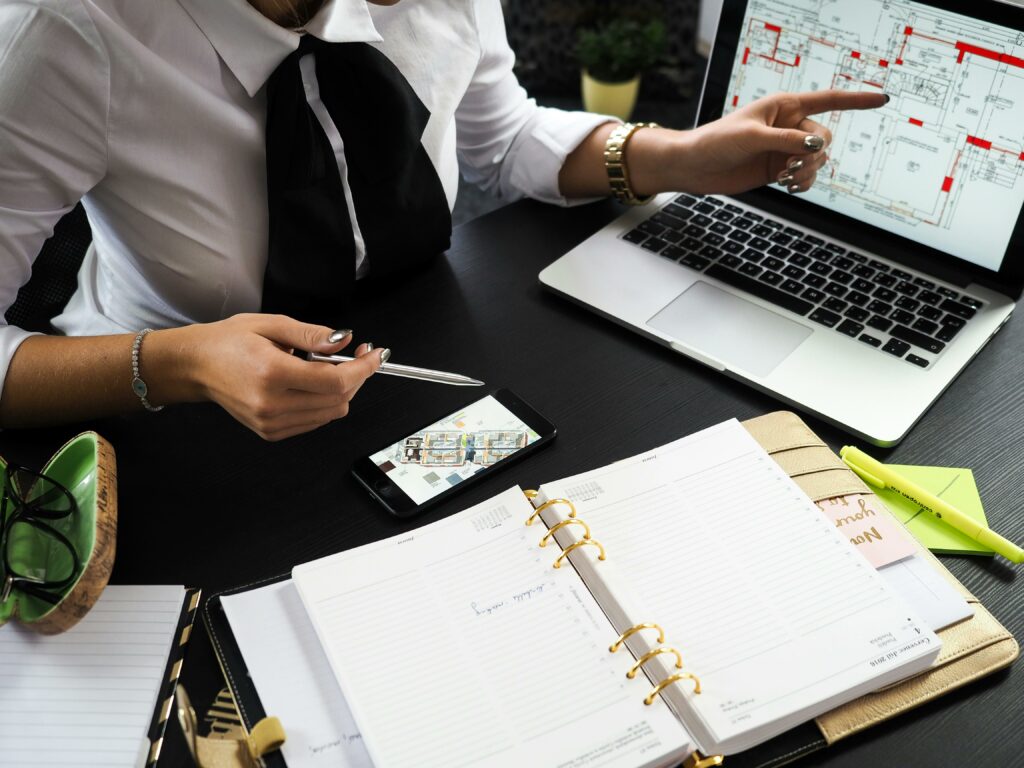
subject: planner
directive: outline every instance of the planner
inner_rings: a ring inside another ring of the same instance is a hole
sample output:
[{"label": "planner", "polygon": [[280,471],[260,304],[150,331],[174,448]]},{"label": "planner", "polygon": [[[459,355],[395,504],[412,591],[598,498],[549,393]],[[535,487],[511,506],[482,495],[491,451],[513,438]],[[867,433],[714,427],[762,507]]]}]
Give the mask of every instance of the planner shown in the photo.
[{"label": "planner", "polygon": [[[780,764],[1010,662],[1017,647],[974,600],[968,601],[927,553],[919,552],[876,570],[813,502],[846,494],[871,494],[845,469],[814,457],[813,467],[791,465],[790,448],[803,455],[806,427],[793,414],[774,414],[744,425],[727,422],[644,454],[528,491],[512,488],[485,502],[415,531],[295,567],[290,578],[240,588],[207,602],[206,621],[247,725],[268,713],[280,717],[290,738],[268,766],[464,765],[649,766],[701,763],[701,755],[739,765]],[[758,423],[798,425],[797,442],[776,439],[771,459],[759,443],[772,442]],[[979,646],[999,653],[972,663]],[[859,703],[871,699],[871,710],[862,717]],[[797,740],[791,756],[776,750]],[[891,701],[884,691],[899,689],[902,698]],[[820,469],[830,476],[816,487]]]},{"label": "planner", "polygon": [[184,654],[200,597],[199,592],[179,586],[142,586],[108,585],[86,615],[73,627],[61,634],[44,636],[16,623],[0,628],[0,764],[28,766],[103,766],[109,768],[155,766],[159,757]]}]

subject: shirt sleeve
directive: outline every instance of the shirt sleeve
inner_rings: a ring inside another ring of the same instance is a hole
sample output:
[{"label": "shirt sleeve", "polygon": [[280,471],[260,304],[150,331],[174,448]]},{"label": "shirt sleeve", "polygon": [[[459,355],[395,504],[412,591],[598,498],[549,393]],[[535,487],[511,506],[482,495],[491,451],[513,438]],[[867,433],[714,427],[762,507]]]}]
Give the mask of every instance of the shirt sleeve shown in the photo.
[{"label": "shirt sleeve", "polygon": [[109,59],[94,24],[78,0],[0,3],[0,387],[5,379],[12,356],[30,332],[7,324],[3,316],[31,275],[32,264],[55,225],[105,173],[107,161],[107,126],[109,103]]},{"label": "shirt sleeve", "polygon": [[619,122],[617,118],[585,112],[576,112],[540,107],[526,93],[513,73],[514,55],[507,41],[500,0],[475,0],[481,57],[473,78],[456,112],[458,153],[463,174],[468,180],[506,199],[513,200],[525,196],[561,205],[585,201],[569,201],[559,192],[558,175],[567,156],[598,126],[608,122]]}]

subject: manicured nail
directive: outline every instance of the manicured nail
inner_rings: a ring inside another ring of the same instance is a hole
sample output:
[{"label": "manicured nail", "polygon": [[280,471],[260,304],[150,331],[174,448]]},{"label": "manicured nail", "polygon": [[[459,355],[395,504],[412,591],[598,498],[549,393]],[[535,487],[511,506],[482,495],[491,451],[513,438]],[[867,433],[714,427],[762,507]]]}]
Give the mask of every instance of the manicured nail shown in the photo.
[{"label": "manicured nail", "polygon": [[332,344],[341,342],[343,339],[352,334],[352,330],[348,329],[339,329],[331,333],[328,340]]},{"label": "manicured nail", "polygon": [[380,351],[380,360],[381,364],[388,362],[390,358],[391,354],[391,350],[389,348],[385,348]]},{"label": "manicured nail", "polygon": [[788,165],[787,170],[791,172],[797,171],[801,169],[804,165],[804,161],[799,159],[793,161]]},{"label": "manicured nail", "polygon": [[824,139],[820,136],[811,134],[805,137],[803,142],[806,149],[813,151],[818,151],[822,149],[825,143]]},{"label": "manicured nail", "polygon": [[885,102],[883,103],[889,103],[891,99],[890,95],[886,94],[885,95]]},{"label": "manicured nail", "polygon": [[367,353],[373,350],[374,346],[372,342],[367,342],[365,345],[365,352]]},{"label": "manicured nail", "polygon": [[793,182],[793,176],[788,173],[784,173],[778,177],[777,181],[779,185],[785,187],[789,185]]},{"label": "manicured nail", "polygon": [[789,186],[787,191],[791,194],[793,194],[799,191],[799,185],[795,184]]}]

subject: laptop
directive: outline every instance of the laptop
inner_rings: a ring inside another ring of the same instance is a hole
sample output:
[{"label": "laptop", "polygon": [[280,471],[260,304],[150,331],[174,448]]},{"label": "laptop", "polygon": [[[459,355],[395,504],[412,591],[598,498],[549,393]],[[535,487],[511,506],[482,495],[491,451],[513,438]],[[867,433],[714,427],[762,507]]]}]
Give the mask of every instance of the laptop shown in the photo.
[{"label": "laptop", "polygon": [[823,3],[818,0],[725,0],[702,91],[698,123],[707,123],[768,93],[825,89],[884,90],[892,99],[883,109],[815,116],[834,133],[829,160],[811,191],[793,196],[775,184],[736,196],[663,194],[615,220],[539,273],[543,286],[674,350],[882,447],[897,444],[944,390],[1009,318],[1024,282],[1024,8],[992,0],[863,0]]}]

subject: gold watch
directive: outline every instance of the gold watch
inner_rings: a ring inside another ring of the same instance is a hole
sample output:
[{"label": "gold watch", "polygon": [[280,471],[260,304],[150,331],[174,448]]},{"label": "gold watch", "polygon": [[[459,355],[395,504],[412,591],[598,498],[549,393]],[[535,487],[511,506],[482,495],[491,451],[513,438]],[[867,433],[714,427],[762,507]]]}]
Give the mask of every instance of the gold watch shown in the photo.
[{"label": "gold watch", "polygon": [[639,197],[634,193],[630,183],[625,157],[626,146],[631,137],[637,130],[647,127],[653,128],[660,127],[655,123],[627,123],[618,125],[614,128],[606,140],[604,153],[606,170],[612,193],[619,202],[631,205],[639,205],[644,204],[651,200],[654,196]]}]

